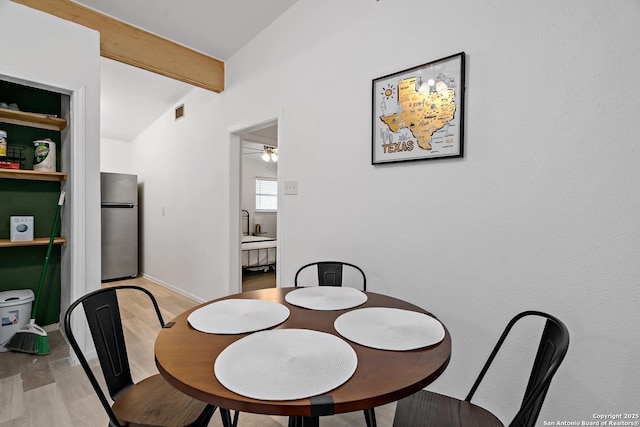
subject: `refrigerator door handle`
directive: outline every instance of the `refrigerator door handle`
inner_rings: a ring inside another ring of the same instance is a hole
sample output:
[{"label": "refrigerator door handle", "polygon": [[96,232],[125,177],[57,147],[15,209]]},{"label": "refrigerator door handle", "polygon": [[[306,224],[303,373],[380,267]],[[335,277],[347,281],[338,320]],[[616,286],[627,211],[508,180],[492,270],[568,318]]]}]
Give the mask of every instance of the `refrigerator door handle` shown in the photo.
[{"label": "refrigerator door handle", "polygon": [[104,208],[133,208],[137,205],[133,204],[125,203],[121,204],[115,203],[111,203],[113,204],[102,204],[101,207]]}]

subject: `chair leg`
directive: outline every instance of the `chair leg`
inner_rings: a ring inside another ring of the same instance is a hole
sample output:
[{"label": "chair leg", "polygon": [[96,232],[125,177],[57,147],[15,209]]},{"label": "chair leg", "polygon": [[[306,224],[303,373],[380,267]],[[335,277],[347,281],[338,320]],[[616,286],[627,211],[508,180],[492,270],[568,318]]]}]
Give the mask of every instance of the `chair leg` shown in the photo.
[{"label": "chair leg", "polygon": [[306,416],[289,416],[288,427],[319,427],[319,417],[315,416],[308,417]]},{"label": "chair leg", "polygon": [[303,422],[302,427],[319,427],[319,417],[315,416],[310,416],[312,417],[303,417]]},{"label": "chair leg", "polygon": [[229,409],[220,408],[220,412],[222,423],[224,427],[233,427],[234,425],[231,418],[231,414]]},{"label": "chair leg", "polygon": [[207,405],[206,409],[203,412],[199,417],[195,424],[195,425],[200,427],[204,427],[208,426],[209,422],[213,415],[217,407],[212,405]]},{"label": "chair leg", "polygon": [[367,427],[377,427],[377,424],[375,414],[375,408],[364,409],[364,414]]}]

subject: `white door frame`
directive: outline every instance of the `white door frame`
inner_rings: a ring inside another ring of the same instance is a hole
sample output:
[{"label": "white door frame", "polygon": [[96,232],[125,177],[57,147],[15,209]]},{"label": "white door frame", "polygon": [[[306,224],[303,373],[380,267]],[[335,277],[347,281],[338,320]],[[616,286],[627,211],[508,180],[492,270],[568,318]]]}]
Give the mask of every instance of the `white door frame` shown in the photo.
[{"label": "white door frame", "polygon": [[[45,74],[30,80],[10,75],[0,68],[0,79],[27,86],[46,90],[63,95],[61,108],[64,119],[73,116],[70,126],[61,132],[61,160],[62,170],[68,173],[68,179],[61,182],[61,190],[66,192],[66,196],[61,221],[61,233],[67,238],[67,244],[61,248],[61,261],[60,320],[64,317],[65,312],[72,302],[92,289],[89,285],[86,266],[87,262],[86,235],[86,168],[86,86],[74,87],[70,85],[49,83]],[[79,334],[77,338],[81,348],[87,353],[87,335]],[[72,327],[79,330],[86,323],[77,316],[72,321]],[[72,362],[77,357],[70,351]],[[46,329],[55,329],[57,325],[53,325]],[[69,100],[68,106],[63,96]]]},{"label": "white door frame", "polygon": [[277,124],[278,165],[277,170],[278,194],[278,209],[276,222],[278,233],[276,255],[276,286],[280,287],[282,243],[282,238],[284,230],[283,223],[283,205],[282,201],[283,189],[283,166],[286,152],[283,148],[283,128],[282,113],[228,128],[229,136],[230,171],[229,182],[229,244],[229,293],[234,294],[242,291],[242,273],[240,240],[241,230],[241,202],[240,198],[242,170],[241,134],[257,130]]}]

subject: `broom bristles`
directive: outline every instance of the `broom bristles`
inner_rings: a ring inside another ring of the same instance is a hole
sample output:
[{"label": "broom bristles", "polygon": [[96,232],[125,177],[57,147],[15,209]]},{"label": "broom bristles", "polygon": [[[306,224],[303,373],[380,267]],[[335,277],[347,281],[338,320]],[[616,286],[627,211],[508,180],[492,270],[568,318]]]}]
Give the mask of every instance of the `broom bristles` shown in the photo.
[{"label": "broom bristles", "polygon": [[35,324],[35,319],[31,319],[29,324],[19,329],[7,342],[4,346],[8,349],[21,352],[39,355],[45,355],[50,354],[50,348],[47,333],[42,328]]},{"label": "broom bristles", "polygon": [[20,328],[6,343],[5,348],[21,352],[30,353],[38,355],[45,355],[50,353],[50,349],[47,334],[41,327],[35,324],[35,320],[38,304],[41,297],[50,255],[53,246],[55,233],[60,220],[60,212],[65,199],[65,192],[62,191],[59,199],[55,218],[51,233],[43,267],[41,273],[35,300],[32,310],[32,317],[28,325]]}]

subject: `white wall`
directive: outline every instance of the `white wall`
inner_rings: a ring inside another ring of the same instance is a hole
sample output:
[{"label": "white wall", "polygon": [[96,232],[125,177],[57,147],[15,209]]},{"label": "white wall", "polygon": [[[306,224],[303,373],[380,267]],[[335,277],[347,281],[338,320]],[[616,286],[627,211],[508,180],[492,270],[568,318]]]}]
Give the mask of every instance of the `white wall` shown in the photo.
[{"label": "white wall", "polygon": [[[143,150],[154,153],[145,174],[145,271],[198,297],[209,298],[229,292],[229,235],[238,235],[229,228],[229,184],[238,165],[230,159],[229,130],[281,114],[279,149],[281,179],[299,181],[299,195],[283,197],[279,235],[281,284],[290,284],[298,266],[314,259],[335,258],[357,263],[367,273],[369,290],[404,298],[435,313],[449,329],[454,343],[451,365],[430,389],[464,397],[503,326],[512,315],[526,309],[540,309],[564,319],[572,334],[570,351],[550,390],[539,421],[592,421],[592,414],[638,412],[640,335],[636,308],[640,300],[640,202],[637,160],[640,156],[638,111],[640,58],[635,54],[640,36],[640,6],[633,0],[612,3],[584,0],[530,2],[501,0],[491,2],[402,0],[298,1],[288,12],[226,63],[226,90],[220,96],[196,89],[185,98],[192,116],[174,125],[168,113],[135,142]],[[371,81],[375,78],[460,52],[467,53],[465,158],[376,166],[370,165]],[[505,370],[479,392],[478,399],[508,423],[522,389],[504,385],[528,367],[519,356],[500,361]],[[168,142],[149,147],[162,135]]]},{"label": "white wall", "polygon": [[218,143],[227,136],[224,130],[211,126],[221,114],[218,109],[220,95],[201,89],[196,88],[175,105],[185,104],[186,115],[175,122],[173,107],[133,141],[131,172],[137,174],[140,189],[141,249],[140,269],[145,275],[194,298],[202,300],[229,294],[228,269],[220,266],[228,257],[228,190],[226,182],[228,163],[228,146]]},{"label": "white wall", "polygon": [[[99,59],[99,35],[95,31],[6,0],[0,0],[0,27],[5,35],[0,41],[0,78],[70,95],[70,124],[63,133],[62,161],[63,169],[69,173],[69,179],[61,185],[67,194],[63,211],[63,234],[69,243],[63,250],[61,303],[63,312],[71,302],[88,291],[100,288],[100,271],[99,132],[100,126],[99,103],[100,90]],[[63,115],[69,114],[69,107],[63,108]]]},{"label": "white wall", "polygon": [[131,156],[132,146],[132,142],[125,141],[107,138],[100,138],[100,172],[136,174],[131,170],[132,154]]}]

